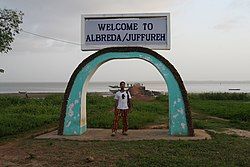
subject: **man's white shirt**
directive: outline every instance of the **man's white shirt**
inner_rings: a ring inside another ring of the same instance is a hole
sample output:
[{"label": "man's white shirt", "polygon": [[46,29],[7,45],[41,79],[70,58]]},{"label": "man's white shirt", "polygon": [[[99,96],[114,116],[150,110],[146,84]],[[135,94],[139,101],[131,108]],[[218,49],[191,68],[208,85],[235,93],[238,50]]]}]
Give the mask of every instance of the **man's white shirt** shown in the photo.
[{"label": "man's white shirt", "polygon": [[[127,98],[129,95],[129,99],[131,99],[131,95],[130,95],[129,91],[123,91],[124,92],[119,91],[117,92],[116,93],[114,99],[118,100],[118,104],[117,109],[128,109],[128,107],[127,100],[128,102]],[[128,92],[128,94],[126,93]]]}]

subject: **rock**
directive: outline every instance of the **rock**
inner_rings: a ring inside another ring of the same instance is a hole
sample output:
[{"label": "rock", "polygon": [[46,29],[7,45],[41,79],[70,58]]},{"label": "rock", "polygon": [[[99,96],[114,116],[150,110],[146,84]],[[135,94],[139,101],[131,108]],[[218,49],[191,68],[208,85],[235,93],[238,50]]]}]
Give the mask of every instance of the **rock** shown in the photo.
[{"label": "rock", "polygon": [[94,161],[94,158],[91,156],[90,156],[86,158],[86,162],[89,163]]}]

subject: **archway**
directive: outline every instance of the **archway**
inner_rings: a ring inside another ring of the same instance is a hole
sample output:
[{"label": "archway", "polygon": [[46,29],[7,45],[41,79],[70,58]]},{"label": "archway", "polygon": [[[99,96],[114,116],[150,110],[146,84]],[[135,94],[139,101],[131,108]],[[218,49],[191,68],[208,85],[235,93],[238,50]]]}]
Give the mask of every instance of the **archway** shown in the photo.
[{"label": "archway", "polygon": [[72,75],[66,89],[62,106],[59,126],[58,135],[80,135],[87,131],[86,112],[86,98],[87,86],[90,79],[97,69],[104,63],[111,60],[116,59],[141,59],[147,61],[153,65],[160,72],[164,79],[166,83],[168,89],[169,101],[169,135],[193,136],[194,135],[189,104],[185,87],[181,78],[179,74],[172,64],[163,57],[157,53],[149,49],[141,47],[114,47],[110,48],[103,49],[93,54],[84,60],[79,65],[75,70]]}]

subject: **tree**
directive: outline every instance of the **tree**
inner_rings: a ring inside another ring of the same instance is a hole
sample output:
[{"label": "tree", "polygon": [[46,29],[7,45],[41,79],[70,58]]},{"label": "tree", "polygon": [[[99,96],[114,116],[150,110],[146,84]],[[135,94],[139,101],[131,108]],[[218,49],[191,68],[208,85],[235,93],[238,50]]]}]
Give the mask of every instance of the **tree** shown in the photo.
[{"label": "tree", "polygon": [[20,24],[24,22],[22,21],[24,13],[21,11],[14,10],[10,9],[0,9],[0,53],[6,53],[10,50],[12,49],[10,45],[14,40],[14,36],[20,32],[21,31]]}]

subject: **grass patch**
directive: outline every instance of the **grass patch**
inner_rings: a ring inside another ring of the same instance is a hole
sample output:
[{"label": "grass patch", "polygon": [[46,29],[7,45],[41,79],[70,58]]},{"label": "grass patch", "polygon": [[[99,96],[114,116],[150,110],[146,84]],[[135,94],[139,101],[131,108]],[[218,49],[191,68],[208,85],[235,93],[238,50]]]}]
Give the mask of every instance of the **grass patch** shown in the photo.
[{"label": "grass patch", "polygon": [[[167,119],[168,111],[166,103],[160,102],[156,100],[145,102],[137,100],[133,100],[133,108],[132,113],[129,113],[129,127],[133,129],[137,129],[142,128],[148,125],[158,123],[166,123]],[[87,126],[93,128],[110,128],[112,127],[113,119],[113,112],[111,112],[114,107],[114,101],[113,97],[102,97],[96,94],[93,94],[88,96],[87,101]],[[119,127],[120,129],[122,126],[120,120]]]},{"label": "grass patch", "polygon": [[[184,166],[249,166],[250,162],[250,140],[232,135],[210,133],[212,140],[194,141],[167,141],[163,140],[141,141],[90,141],[84,142],[56,140],[36,140],[32,139],[20,140],[20,144],[15,145],[10,149],[20,150],[8,154],[17,154],[22,151],[29,154],[29,157],[24,160],[20,158],[13,161],[20,166],[25,166],[34,162],[44,163],[44,165],[57,166],[75,166],[73,165],[85,166]],[[60,109],[62,100],[62,96],[50,96],[43,99],[25,99],[21,98],[0,96],[0,135],[0,141],[7,135],[14,135],[26,132],[31,132],[36,129],[50,125],[57,124],[60,113]],[[250,104],[244,100],[222,100],[191,98],[191,110],[197,113],[192,115],[195,128],[210,129],[237,128],[249,129],[249,112]],[[134,100],[134,108],[129,117],[129,124],[130,128],[140,128],[150,124],[154,124],[166,122],[168,114],[168,108],[167,99],[163,96],[151,101],[146,102]],[[113,97],[102,97],[95,94],[87,95],[87,119],[89,127],[95,127],[110,128],[113,120],[113,113],[111,111],[114,106],[114,102]],[[209,116],[216,116],[229,119],[227,121],[210,118]],[[94,161],[88,162],[85,158],[92,157]],[[21,155],[14,155],[15,157],[22,156]]]},{"label": "grass patch", "polygon": [[225,100],[221,101],[209,100],[195,100],[191,99],[191,105],[194,110],[197,110],[203,113],[205,113],[212,116],[215,116],[227,119],[239,121],[243,121],[247,122],[250,121],[250,103],[247,103],[243,101],[239,101]]},{"label": "grass patch", "polygon": [[[250,130],[250,105],[249,94],[243,93],[206,93],[202,94],[190,94],[189,96],[190,100],[190,104],[193,111],[199,115],[193,113],[193,123],[195,128],[220,130],[224,128],[235,128],[247,130]],[[210,116],[212,116],[226,119],[229,121],[225,121],[211,118]]]},{"label": "grass patch", "polygon": [[[42,99],[27,99],[18,97],[4,96],[0,96],[0,137],[19,134],[21,133],[30,131],[40,127],[47,126],[53,124],[57,124],[60,114],[61,105],[63,97],[62,95],[52,95]],[[199,114],[193,115],[194,128],[211,129],[231,128],[230,127],[249,130],[250,128],[250,103],[245,99],[249,96],[244,94],[242,95],[236,94],[230,95],[226,95],[230,100],[211,100],[220,97],[225,94],[191,94],[190,97],[191,110]],[[168,101],[167,96],[160,96],[155,99],[147,102],[138,100],[133,100],[133,112],[129,114],[129,128],[136,129],[143,128],[149,125],[167,123],[168,121]],[[113,120],[113,112],[111,112],[114,106],[114,101],[113,97],[103,97],[96,94],[87,94],[87,126],[94,128],[111,128]],[[222,118],[229,119],[229,121],[224,121],[208,118],[208,116],[214,116]],[[234,99],[240,99],[237,97],[241,97],[240,100],[231,100]],[[121,120],[120,124],[119,128],[121,128]]]},{"label": "grass patch", "polygon": [[[34,157],[39,156],[39,161],[46,162],[50,162],[56,166],[60,166],[67,163],[70,166],[77,164],[80,166],[146,166],[144,167],[153,166],[226,166],[224,167],[233,166],[249,166],[250,160],[250,139],[244,139],[230,135],[217,134],[211,133],[213,140],[193,141],[167,141],[163,140],[139,141],[91,141],[87,142],[50,140],[28,140],[19,145],[23,146],[21,149],[34,155]],[[93,161],[90,163],[86,161],[86,157],[93,157]],[[42,151],[42,155],[38,153]],[[61,155],[68,155],[66,157]]]},{"label": "grass patch", "polygon": [[62,97],[53,95],[48,97],[44,99],[27,99],[16,97],[0,96],[0,137],[19,134],[28,131],[44,126],[58,122],[60,112],[60,108]]},{"label": "grass patch", "polygon": [[189,98],[192,99],[209,100],[235,100],[250,101],[250,94],[248,93],[230,93],[224,92],[226,93],[192,93],[188,94]]}]

